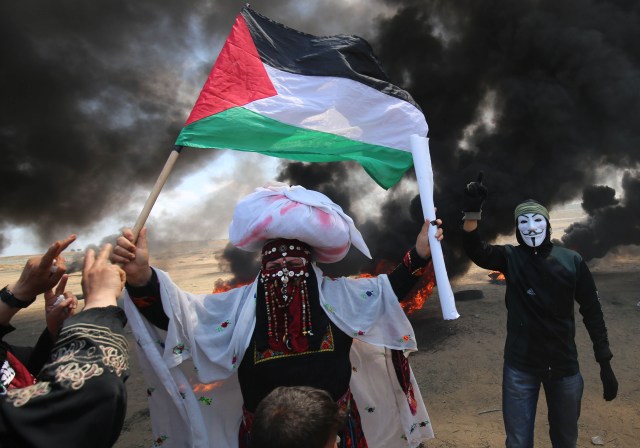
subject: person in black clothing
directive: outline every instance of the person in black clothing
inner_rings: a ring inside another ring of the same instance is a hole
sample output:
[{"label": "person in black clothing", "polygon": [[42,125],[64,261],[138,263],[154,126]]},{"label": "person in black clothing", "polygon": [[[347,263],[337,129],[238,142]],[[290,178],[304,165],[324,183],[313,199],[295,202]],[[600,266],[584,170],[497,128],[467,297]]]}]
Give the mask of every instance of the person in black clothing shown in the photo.
[{"label": "person in black clothing", "polygon": [[507,335],[504,352],[502,399],[507,448],[532,447],[536,406],[541,384],[544,388],[548,410],[549,434],[553,448],[567,448],[576,446],[583,385],[583,381],[579,368],[575,337],[574,301],[578,303],[583,320],[592,341],[596,361],[600,364],[605,401],[613,400],[617,394],[618,384],[610,363],[612,357],[602,310],[594,280],[583,258],[574,251],[553,244],[550,239],[551,229],[548,210],[541,204],[531,199],[516,205],[514,216],[518,245],[492,245],[482,240],[478,229],[483,203],[488,194],[481,173],[477,181],[467,184],[465,195],[463,238],[464,249],[472,261],[482,268],[503,272],[506,281]]},{"label": "person in black clothing", "polygon": [[7,389],[22,387],[34,384],[36,376],[48,358],[51,350],[65,319],[73,315],[77,304],[76,298],[71,293],[63,294],[67,280],[65,260],[61,253],[77,238],[73,235],[52,244],[43,256],[29,258],[18,280],[14,283],[6,286],[0,290],[0,338],[15,330],[10,322],[14,315],[31,304],[39,293],[44,293],[46,327],[34,347],[23,347],[11,346],[4,341],[0,342],[0,393],[5,396]]},{"label": "person in black clothing", "polygon": [[[1,341],[3,388],[0,398],[0,447],[54,447],[75,446],[112,447],[119,436],[126,412],[126,390],[124,385],[129,369],[128,347],[124,332],[125,314],[116,304],[116,299],[124,287],[125,272],[108,262],[111,245],[106,245],[97,257],[91,249],[86,254],[82,283],[85,305],[83,311],[74,315],[73,308],[77,300],[71,293],[64,291],[64,260],[60,253],[76,238],[72,235],[67,239],[54,243],[44,256],[29,259],[19,280],[3,289],[0,299],[0,318],[2,337],[14,329],[8,323],[17,312],[34,302],[37,295],[44,293],[49,315],[56,311],[67,319],[47,319],[48,326],[34,349],[19,348]],[[51,289],[58,284],[55,294]]]},{"label": "person in black clothing", "polygon": [[[171,343],[163,341],[160,348],[166,363],[173,367],[192,357],[201,382],[224,381],[237,373],[243,406],[238,441],[240,447],[247,446],[254,412],[262,399],[278,386],[308,386],[326,390],[343,409],[349,409],[347,425],[340,433],[342,447],[406,446],[406,438],[423,439],[433,436],[429,419],[410,372],[404,349],[416,349],[412,331],[398,303],[415,285],[426,268],[431,267],[428,234],[429,222],[425,223],[413,248],[405,254],[404,262],[388,275],[367,279],[327,278],[314,262],[335,262],[345,256],[351,244],[368,253],[361,236],[348,216],[326,196],[300,187],[279,186],[257,190],[238,204],[230,230],[231,242],[242,249],[261,250],[261,269],[254,283],[221,294],[197,295],[182,292],[162,271],[150,267],[145,228],[135,242],[133,233],[126,228],[118,239],[111,260],[123,264],[128,280],[126,288],[135,308],[153,325],[168,332],[167,338],[174,337]],[[371,439],[363,433],[357,406],[350,390],[351,376],[367,377],[368,372],[358,372],[349,357],[355,338],[361,346],[377,345],[379,352],[372,358],[394,360],[384,370],[386,376],[394,372],[396,388],[380,383],[377,395],[381,398],[383,390],[400,391],[400,398],[391,395],[376,407],[368,402],[367,417],[383,416],[385,406],[394,410],[391,418],[399,419],[395,406],[404,397],[403,414],[410,423],[386,431],[395,445],[385,444],[383,424],[372,429],[381,431]],[[155,433],[155,437],[175,440],[181,436],[186,444],[193,443],[184,429],[171,434]],[[151,417],[164,418],[175,399],[169,397]],[[154,386],[153,400],[173,385]],[[180,416],[153,425],[163,431]],[[400,320],[406,332],[392,336]],[[200,402],[216,402],[208,397],[193,397]],[[207,421],[210,437],[221,437],[211,432],[211,422]],[[231,433],[230,424],[217,431]],[[202,416],[189,417],[189,422],[202,420]],[[166,366],[157,364],[152,369],[163,370]],[[442,240],[442,231],[439,227],[436,238]],[[149,383],[160,379],[147,377]],[[163,336],[151,335],[151,341]],[[385,355],[385,347],[394,348]],[[186,389],[178,385],[181,395]],[[201,407],[205,412],[214,407]],[[232,415],[230,406],[225,414]]]}]

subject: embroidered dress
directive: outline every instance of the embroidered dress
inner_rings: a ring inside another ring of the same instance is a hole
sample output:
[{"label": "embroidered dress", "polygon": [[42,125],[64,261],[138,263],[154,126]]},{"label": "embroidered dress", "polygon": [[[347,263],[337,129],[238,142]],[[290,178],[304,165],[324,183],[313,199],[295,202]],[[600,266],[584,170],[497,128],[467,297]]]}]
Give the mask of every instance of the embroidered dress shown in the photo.
[{"label": "embroidered dress", "polygon": [[96,308],[81,312],[66,320],[49,358],[37,377],[37,383],[26,387],[9,389],[0,400],[0,446],[5,447],[74,447],[111,447],[116,441],[122,428],[126,411],[126,391],[124,383],[128,375],[129,363],[127,342],[124,333],[126,318],[122,310],[113,306],[104,308]]},{"label": "embroidered dress", "polygon": [[[239,386],[237,370],[245,356],[253,356],[250,345],[256,324],[256,302],[258,282],[220,294],[194,295],[180,290],[163,271],[156,270],[164,313],[169,316],[167,332],[160,330],[143,317],[127,295],[125,309],[138,344],[141,366],[149,387],[153,436],[168,446],[219,447],[237,447],[243,401]],[[354,338],[350,353],[351,373],[350,388],[359,410],[365,436],[369,447],[415,447],[433,436],[430,420],[411,369],[397,373],[391,350],[400,350],[406,353],[416,350],[415,335],[385,274],[374,278],[350,279],[346,278],[330,279],[323,276],[321,270],[314,265],[320,304],[331,323],[346,335]],[[399,382],[399,378],[408,380],[414,402],[408,399],[407,387]]]}]

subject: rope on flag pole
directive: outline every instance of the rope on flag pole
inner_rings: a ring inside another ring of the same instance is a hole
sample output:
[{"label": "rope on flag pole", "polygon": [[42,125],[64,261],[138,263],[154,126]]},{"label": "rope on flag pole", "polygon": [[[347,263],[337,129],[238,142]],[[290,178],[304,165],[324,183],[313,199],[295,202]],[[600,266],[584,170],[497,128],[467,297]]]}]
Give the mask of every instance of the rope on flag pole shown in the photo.
[{"label": "rope on flag pole", "polygon": [[137,219],[132,230],[134,235],[134,241],[136,241],[140,231],[146,222],[153,207],[182,149],[182,146],[174,146],[174,148],[171,152],[159,176],[144,205],[144,206]]},{"label": "rope on flag pole", "polygon": [[[421,202],[424,218],[433,221],[436,219],[435,209],[433,201],[433,175],[428,143],[428,138],[413,134],[411,137],[411,145],[416,176],[418,184]],[[431,255],[434,268],[439,297],[444,320],[450,320],[457,319],[459,315],[456,309],[454,297],[448,278],[444,261],[441,244],[435,237],[437,229],[436,226],[430,226],[429,231],[429,238],[431,250]]]}]

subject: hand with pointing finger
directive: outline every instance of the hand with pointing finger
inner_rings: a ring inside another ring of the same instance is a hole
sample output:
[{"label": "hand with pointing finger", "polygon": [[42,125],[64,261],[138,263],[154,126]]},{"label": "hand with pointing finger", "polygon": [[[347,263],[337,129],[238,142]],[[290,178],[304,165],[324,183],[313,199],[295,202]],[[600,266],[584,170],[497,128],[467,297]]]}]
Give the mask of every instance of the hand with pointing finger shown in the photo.
[{"label": "hand with pointing finger", "polygon": [[117,306],[117,298],[124,287],[126,276],[125,272],[118,266],[109,262],[109,257],[112,251],[112,244],[105,244],[97,256],[93,250],[89,249],[85,257],[85,262],[83,270],[82,286],[85,305],[84,310],[95,308],[113,306]]},{"label": "hand with pointing finger", "polygon": [[43,256],[30,258],[27,262],[17,282],[9,286],[8,288],[18,300],[31,301],[38,295],[51,290],[60,280],[66,271],[65,259],[61,254],[72,242],[76,240],[76,235],[73,234],[64,239],[57,241],[51,245],[47,251]]}]

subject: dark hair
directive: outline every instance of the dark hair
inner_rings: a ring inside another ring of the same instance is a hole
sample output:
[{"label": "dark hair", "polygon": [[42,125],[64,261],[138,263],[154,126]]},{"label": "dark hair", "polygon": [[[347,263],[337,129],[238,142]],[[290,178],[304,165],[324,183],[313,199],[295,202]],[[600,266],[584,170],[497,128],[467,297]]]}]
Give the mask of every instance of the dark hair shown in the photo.
[{"label": "dark hair", "polygon": [[256,410],[251,431],[250,448],[324,448],[330,436],[341,430],[345,423],[345,414],[333,400],[328,392],[315,388],[303,386],[297,387],[279,387],[275,389],[261,401]]}]

